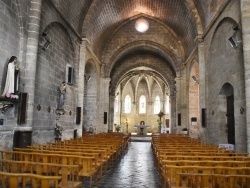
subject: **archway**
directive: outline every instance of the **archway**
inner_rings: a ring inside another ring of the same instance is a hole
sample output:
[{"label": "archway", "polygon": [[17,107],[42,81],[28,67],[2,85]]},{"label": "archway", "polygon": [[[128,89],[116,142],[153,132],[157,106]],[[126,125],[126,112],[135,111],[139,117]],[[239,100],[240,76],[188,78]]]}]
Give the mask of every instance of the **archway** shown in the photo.
[{"label": "archway", "polygon": [[227,83],[225,83],[222,87],[220,91],[220,106],[222,109],[224,108],[226,112],[226,126],[227,140],[229,144],[235,144],[235,126],[234,109],[234,90],[231,84]]}]

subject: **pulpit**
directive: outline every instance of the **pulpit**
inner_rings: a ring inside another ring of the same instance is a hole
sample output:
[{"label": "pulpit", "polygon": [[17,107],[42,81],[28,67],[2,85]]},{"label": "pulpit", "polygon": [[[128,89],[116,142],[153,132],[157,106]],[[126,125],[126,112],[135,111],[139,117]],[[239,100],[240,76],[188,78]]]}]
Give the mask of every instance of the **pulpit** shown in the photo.
[{"label": "pulpit", "polygon": [[147,128],[151,127],[148,125],[134,125],[134,128],[137,128],[137,135],[147,135]]}]

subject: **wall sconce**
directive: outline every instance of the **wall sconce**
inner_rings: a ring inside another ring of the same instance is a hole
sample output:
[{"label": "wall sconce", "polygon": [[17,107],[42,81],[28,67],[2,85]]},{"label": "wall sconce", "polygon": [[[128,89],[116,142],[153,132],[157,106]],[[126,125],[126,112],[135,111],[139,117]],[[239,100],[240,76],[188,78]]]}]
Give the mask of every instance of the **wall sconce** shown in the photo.
[{"label": "wall sconce", "polygon": [[43,51],[46,51],[50,45],[52,43],[47,39],[44,44],[42,48]]},{"label": "wall sconce", "polygon": [[199,84],[199,82],[195,76],[192,76],[193,81],[198,84]]},{"label": "wall sconce", "polygon": [[243,41],[237,41],[236,36],[237,33],[239,29],[239,26],[238,25],[234,25],[233,27],[232,25],[232,28],[234,31],[233,35],[228,39],[230,43],[233,48],[237,48],[238,47],[238,43],[241,43]]},{"label": "wall sconce", "polygon": [[51,40],[50,42],[48,38],[47,40],[47,36],[46,38],[47,34],[48,33],[44,32],[42,34],[43,39],[42,46],[42,51],[46,51],[49,47],[51,43]]}]

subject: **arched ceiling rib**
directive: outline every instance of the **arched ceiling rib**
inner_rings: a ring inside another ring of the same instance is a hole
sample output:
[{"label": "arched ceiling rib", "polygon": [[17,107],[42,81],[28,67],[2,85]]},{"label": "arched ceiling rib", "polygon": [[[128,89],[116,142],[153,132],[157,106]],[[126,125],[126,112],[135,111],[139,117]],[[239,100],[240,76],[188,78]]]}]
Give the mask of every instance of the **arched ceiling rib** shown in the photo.
[{"label": "arched ceiling rib", "polygon": [[[126,46],[125,50],[118,51],[118,52],[114,54],[110,61],[111,62],[109,71],[111,71],[116,62],[120,61],[120,59],[124,58],[139,51],[144,51],[144,53],[156,54],[154,55],[162,58],[166,60],[166,62],[169,62],[169,66],[174,70],[175,73],[177,71],[180,65],[176,64],[178,63],[173,54],[169,51],[165,49],[161,46],[147,41],[138,41],[137,43],[130,46]],[[108,71],[107,73],[109,73]],[[107,76],[109,76],[108,74]]]}]

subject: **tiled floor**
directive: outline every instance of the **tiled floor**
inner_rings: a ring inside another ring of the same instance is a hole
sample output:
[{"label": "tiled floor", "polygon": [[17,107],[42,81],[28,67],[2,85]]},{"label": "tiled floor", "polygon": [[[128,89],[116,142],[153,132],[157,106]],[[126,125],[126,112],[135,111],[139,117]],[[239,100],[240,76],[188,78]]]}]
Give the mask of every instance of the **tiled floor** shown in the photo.
[{"label": "tiled floor", "polygon": [[151,147],[151,142],[131,142],[128,150],[106,175],[103,178],[98,184],[98,188],[160,188],[160,181],[154,165],[153,153]]}]

